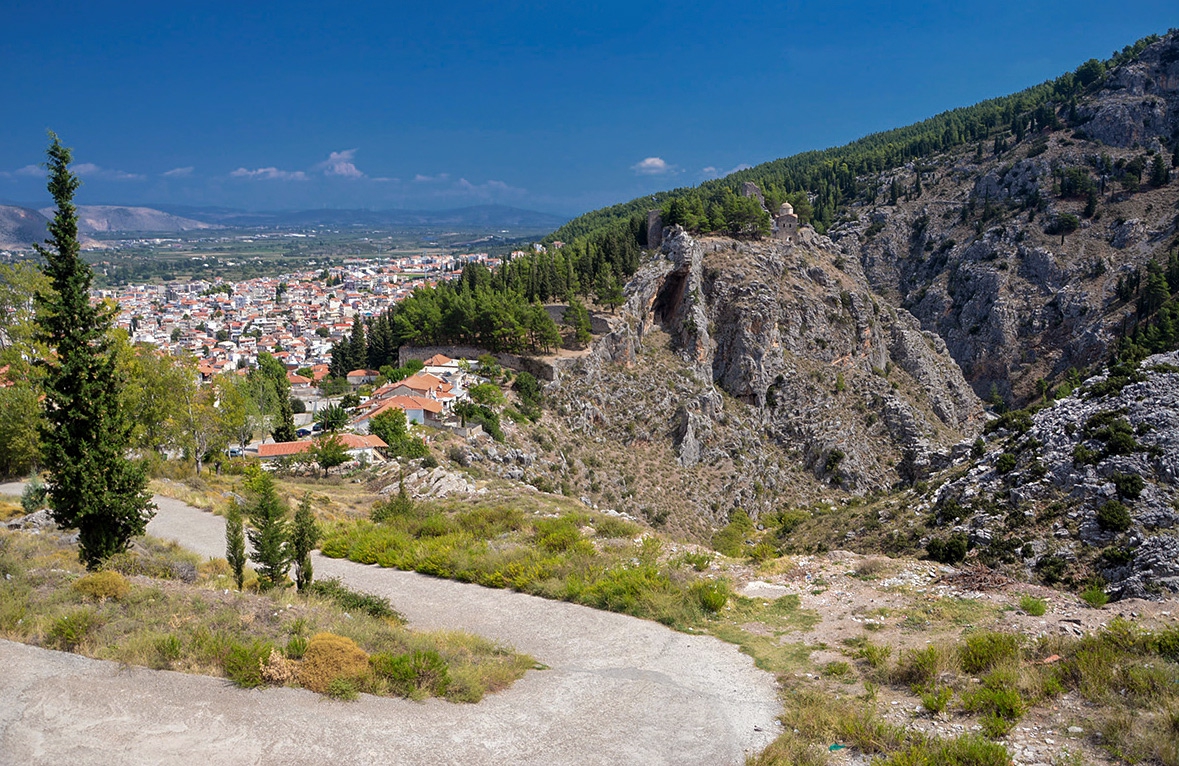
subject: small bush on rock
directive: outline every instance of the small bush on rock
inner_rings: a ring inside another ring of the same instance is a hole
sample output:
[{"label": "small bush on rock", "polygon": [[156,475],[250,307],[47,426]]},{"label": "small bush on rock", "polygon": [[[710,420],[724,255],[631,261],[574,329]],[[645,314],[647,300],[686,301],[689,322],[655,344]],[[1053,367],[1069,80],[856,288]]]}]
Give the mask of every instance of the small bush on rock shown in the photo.
[{"label": "small bush on rock", "polygon": [[1122,503],[1116,500],[1112,500],[1107,502],[1098,509],[1096,515],[1097,522],[1102,529],[1114,532],[1123,532],[1130,528],[1132,521],[1128,508]]},{"label": "small bush on rock", "polygon": [[968,541],[965,535],[960,533],[955,533],[947,539],[933,538],[927,545],[927,554],[935,561],[951,565],[959,563],[965,559],[968,547]]},{"label": "small bush on rock", "polygon": [[1138,498],[1145,487],[1145,483],[1140,475],[1129,473],[1116,472],[1109,477],[1111,482],[1114,483],[1118,493],[1121,497],[1132,500]]}]

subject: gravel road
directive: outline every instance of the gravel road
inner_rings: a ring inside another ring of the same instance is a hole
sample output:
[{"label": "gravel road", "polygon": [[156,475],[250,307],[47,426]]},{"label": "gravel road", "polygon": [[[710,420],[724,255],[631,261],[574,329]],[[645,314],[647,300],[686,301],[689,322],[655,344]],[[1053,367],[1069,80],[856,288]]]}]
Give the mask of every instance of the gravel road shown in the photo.
[{"label": "gravel road", "polygon": [[[776,736],[779,705],[772,676],[755,668],[750,658],[715,638],[678,633],[654,623],[565,603],[316,556],[316,577],[338,577],[351,587],[385,596],[419,629],[467,629],[532,655],[548,669],[531,671],[509,689],[472,706],[432,700],[422,703],[363,695],[357,703],[333,702],[299,689],[239,690],[220,679],[133,668],[0,640],[0,764],[322,764],[738,764]],[[155,497],[159,510],[148,531],[155,536],[176,540],[205,556],[224,555],[223,519],[168,498]],[[0,493],[20,491],[0,484]]]}]

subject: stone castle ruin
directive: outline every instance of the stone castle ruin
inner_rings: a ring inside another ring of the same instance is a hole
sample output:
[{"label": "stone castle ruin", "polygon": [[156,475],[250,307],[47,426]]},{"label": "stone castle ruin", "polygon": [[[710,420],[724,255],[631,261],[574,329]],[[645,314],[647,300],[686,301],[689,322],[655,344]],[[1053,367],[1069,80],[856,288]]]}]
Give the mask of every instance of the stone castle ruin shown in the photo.
[{"label": "stone castle ruin", "polygon": [[[773,237],[779,241],[790,242],[794,241],[798,232],[799,220],[791,204],[784,201],[780,207],[777,215],[773,216]],[[765,210],[766,204],[764,196],[757,184],[747,181],[742,184],[742,194],[746,197],[757,198]]]},{"label": "stone castle ruin", "polygon": [[663,226],[662,213],[660,209],[653,209],[648,212],[647,233],[647,247],[650,249],[656,249],[662,246],[663,230]]},{"label": "stone castle ruin", "polygon": [[[799,227],[799,219],[790,203],[784,202],[780,207],[777,214],[772,216],[773,224],[773,239],[784,242],[795,242]],[[647,226],[647,248],[658,249],[662,245],[664,230],[662,211],[658,209],[652,209],[648,211]],[[764,196],[757,184],[747,181],[742,184],[742,196],[756,198],[765,210],[767,205]]]}]

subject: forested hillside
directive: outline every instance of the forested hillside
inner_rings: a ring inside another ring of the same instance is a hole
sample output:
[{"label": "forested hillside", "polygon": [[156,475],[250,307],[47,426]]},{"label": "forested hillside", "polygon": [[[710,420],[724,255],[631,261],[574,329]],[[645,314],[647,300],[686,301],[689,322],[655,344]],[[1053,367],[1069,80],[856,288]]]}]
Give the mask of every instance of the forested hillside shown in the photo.
[{"label": "forested hillside", "polygon": [[834,223],[848,203],[859,198],[871,201],[893,192],[863,178],[960,146],[987,142],[992,150],[1037,130],[1079,120],[1075,107],[1078,99],[1098,86],[1109,69],[1135,59],[1147,46],[1162,39],[1154,34],[1125,48],[1104,62],[1094,59],[1055,79],[1010,95],[949,111],[910,126],[873,134],[841,147],[811,151],[768,162],[694,187],[675,189],[594,211],[574,219],[554,232],[550,239],[569,241],[617,228],[656,207],[669,211],[674,200],[708,215],[708,224],[698,227],[702,230],[724,229],[711,225],[723,210],[726,195],[738,194],[744,181],[755,182],[762,190],[771,211],[788,198],[792,203],[804,194],[814,209],[798,211],[803,223],[812,222],[821,233]]}]

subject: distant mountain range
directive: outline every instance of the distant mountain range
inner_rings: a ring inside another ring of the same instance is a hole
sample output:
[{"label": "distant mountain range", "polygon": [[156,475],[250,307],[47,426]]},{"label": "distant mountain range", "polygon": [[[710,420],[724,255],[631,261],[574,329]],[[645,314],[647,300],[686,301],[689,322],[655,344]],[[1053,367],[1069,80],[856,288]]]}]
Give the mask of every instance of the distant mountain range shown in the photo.
[{"label": "distant mountain range", "polygon": [[483,205],[441,210],[390,209],[386,210],[343,209],[322,209],[287,211],[246,211],[215,207],[160,206],[160,209],[177,215],[230,227],[269,227],[290,228],[324,226],[390,228],[508,229],[516,233],[532,232],[546,233],[562,225],[567,219],[563,217],[541,212],[497,205]]},{"label": "distant mountain range", "polygon": [[32,243],[42,241],[46,236],[46,218],[36,210],[25,207],[6,205],[0,205],[0,248],[22,248],[29,247]]},{"label": "distant mountain range", "polygon": [[[329,209],[257,212],[215,207],[162,206],[158,208],[99,205],[78,207],[79,229],[84,238],[114,234],[142,235],[151,234],[172,234],[218,228],[258,228],[297,229],[323,226],[349,228],[449,230],[486,233],[504,230],[515,236],[547,234],[565,223],[566,219],[552,214],[497,205],[476,206],[445,210],[385,210],[381,211]],[[45,238],[47,221],[54,213],[54,208],[34,209],[17,205],[0,205],[0,248],[25,248]]]}]

